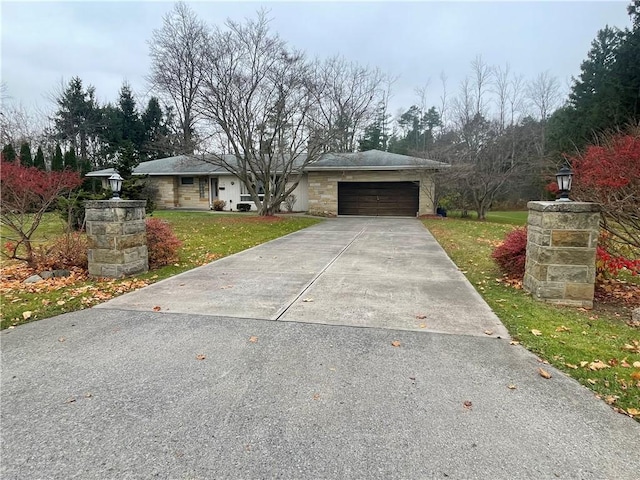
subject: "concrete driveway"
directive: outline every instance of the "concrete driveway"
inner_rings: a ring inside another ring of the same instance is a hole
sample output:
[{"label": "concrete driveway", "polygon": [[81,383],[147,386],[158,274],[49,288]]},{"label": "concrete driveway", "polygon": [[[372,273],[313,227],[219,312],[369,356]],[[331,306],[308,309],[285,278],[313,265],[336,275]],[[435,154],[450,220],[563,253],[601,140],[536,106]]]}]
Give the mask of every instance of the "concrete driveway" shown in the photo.
[{"label": "concrete driveway", "polygon": [[421,223],[414,219],[386,218],[342,218],[331,220],[213,263],[104,303],[97,308],[149,311],[158,306],[162,312],[185,313],[230,317],[332,324],[336,325],[430,331],[484,336],[489,331],[494,336],[507,337],[507,332],[498,319]]},{"label": "concrete driveway", "polygon": [[[2,331],[1,412],[2,437],[0,475],[3,479],[48,478],[116,479],[141,478],[194,479],[283,478],[636,479],[640,466],[637,452],[640,424],[615,412],[581,385],[547,365],[553,377],[547,381],[538,375],[539,361],[522,347],[510,345],[500,324],[418,221],[405,219],[336,219],[119,298],[97,307]],[[491,339],[483,330],[494,330]]]}]

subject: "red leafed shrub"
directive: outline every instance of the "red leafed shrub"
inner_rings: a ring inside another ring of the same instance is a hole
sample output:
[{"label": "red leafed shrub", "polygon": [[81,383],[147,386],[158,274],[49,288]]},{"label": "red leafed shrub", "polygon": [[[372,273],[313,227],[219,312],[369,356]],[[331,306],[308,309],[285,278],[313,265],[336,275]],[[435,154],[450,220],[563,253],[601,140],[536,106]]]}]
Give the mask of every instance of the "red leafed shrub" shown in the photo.
[{"label": "red leafed shrub", "polygon": [[527,232],[526,227],[521,227],[513,230],[507,234],[503,242],[492,252],[492,257],[498,265],[502,273],[513,279],[520,279],[524,278],[526,258]]},{"label": "red leafed shrub", "polygon": [[636,127],[623,134],[617,133],[604,136],[597,145],[590,145],[584,152],[569,159],[575,174],[571,195],[573,199],[600,203],[602,211],[602,227],[611,234],[614,241],[640,248],[640,219],[638,203],[640,196],[640,127]]},{"label": "red leafed shrub", "polygon": [[86,236],[78,232],[74,232],[62,236],[56,239],[51,245],[36,247],[33,252],[34,262],[34,266],[37,270],[41,271],[61,269],[70,269],[73,267],[79,267],[86,270],[88,266],[88,242]]},{"label": "red leafed shrub", "polygon": [[149,268],[154,269],[176,262],[178,258],[178,249],[182,246],[182,242],[177,238],[168,222],[155,218],[150,218],[146,220],[146,227],[147,243],[149,259]]},{"label": "red leafed shrub", "polygon": [[613,277],[617,276],[619,272],[626,269],[632,274],[636,275],[640,274],[640,259],[630,259],[620,255],[612,254],[604,247],[598,245],[597,249],[596,262],[596,267],[597,277],[600,279]]}]

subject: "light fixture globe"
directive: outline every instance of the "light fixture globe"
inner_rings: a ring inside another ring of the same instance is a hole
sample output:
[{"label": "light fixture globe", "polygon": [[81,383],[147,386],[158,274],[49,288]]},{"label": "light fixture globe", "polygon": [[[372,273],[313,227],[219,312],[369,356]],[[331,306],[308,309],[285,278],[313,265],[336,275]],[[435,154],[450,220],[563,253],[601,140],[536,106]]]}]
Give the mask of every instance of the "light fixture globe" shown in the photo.
[{"label": "light fixture globe", "polygon": [[569,198],[569,193],[571,189],[573,173],[569,167],[566,165],[560,169],[556,175],[556,179],[559,191],[559,198],[555,201],[561,201],[566,202],[571,201]]},{"label": "light fixture globe", "polygon": [[118,172],[114,172],[108,179],[110,187],[113,193],[112,200],[119,200],[119,196],[122,187],[123,179]]}]

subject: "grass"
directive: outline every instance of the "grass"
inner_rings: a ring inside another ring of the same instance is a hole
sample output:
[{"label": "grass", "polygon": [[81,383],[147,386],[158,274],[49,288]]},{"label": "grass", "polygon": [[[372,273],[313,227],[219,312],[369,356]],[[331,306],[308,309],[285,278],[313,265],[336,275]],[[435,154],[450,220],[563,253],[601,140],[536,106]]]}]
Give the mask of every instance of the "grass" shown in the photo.
[{"label": "grass", "polygon": [[[523,291],[504,282],[490,255],[495,247],[514,226],[504,223],[482,222],[449,218],[445,220],[423,220],[426,226],[503,322],[513,339],[543,359],[589,388],[615,408],[637,413],[636,419],[640,418],[640,331],[624,322],[630,318],[630,311],[621,305],[617,308],[602,308],[598,306],[593,310],[555,306],[537,301]],[[512,222],[519,226],[519,215],[513,215]],[[500,217],[505,220],[510,216],[500,213]]]},{"label": "grass", "polygon": [[[514,225],[525,225],[527,221],[528,211],[489,211],[486,216],[488,222],[494,223]],[[461,218],[461,212],[453,210],[453,211],[448,212],[448,217],[453,218]],[[469,217],[466,219],[477,220],[477,212],[469,211]]]},{"label": "grass", "polygon": [[[208,212],[156,211],[153,216],[168,221],[176,234],[183,242],[178,261],[171,265],[130,278],[114,280],[86,278],[82,271],[73,271],[71,277],[50,280],[29,285],[22,284],[21,280],[30,273],[23,267],[5,261],[1,264],[5,273],[0,289],[2,296],[2,310],[0,314],[0,325],[2,329],[68,312],[90,307],[105,300],[232,254],[307,227],[321,221],[313,218],[290,216],[264,218],[246,214],[234,215],[213,214]],[[39,243],[49,241],[64,232],[63,223],[53,214],[48,214],[37,233],[36,239]],[[17,279],[6,278],[8,270],[16,273]]]}]

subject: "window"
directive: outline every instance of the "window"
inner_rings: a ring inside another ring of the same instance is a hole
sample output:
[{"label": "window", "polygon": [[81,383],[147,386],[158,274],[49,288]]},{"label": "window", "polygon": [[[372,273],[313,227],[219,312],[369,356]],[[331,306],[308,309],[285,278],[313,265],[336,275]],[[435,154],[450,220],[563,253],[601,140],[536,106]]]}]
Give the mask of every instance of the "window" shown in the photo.
[{"label": "window", "polygon": [[206,198],[206,194],[207,178],[205,177],[199,177],[199,193],[200,199],[202,199]]},{"label": "window", "polygon": [[193,185],[194,183],[194,177],[181,177],[181,185]]},{"label": "window", "polygon": [[[253,201],[253,200],[245,184],[241,181],[240,188],[240,200],[243,202],[249,201]],[[257,190],[260,200],[264,200],[264,187],[262,182],[258,182]]]}]

